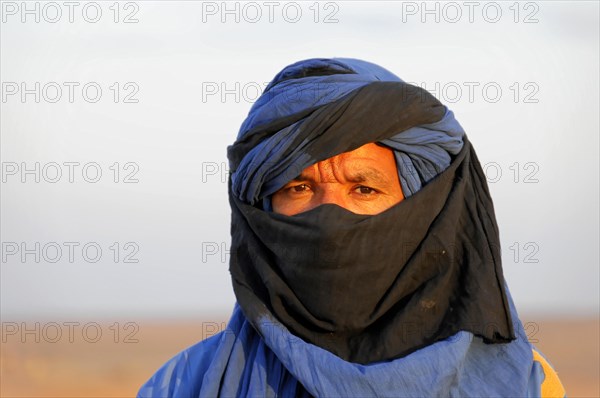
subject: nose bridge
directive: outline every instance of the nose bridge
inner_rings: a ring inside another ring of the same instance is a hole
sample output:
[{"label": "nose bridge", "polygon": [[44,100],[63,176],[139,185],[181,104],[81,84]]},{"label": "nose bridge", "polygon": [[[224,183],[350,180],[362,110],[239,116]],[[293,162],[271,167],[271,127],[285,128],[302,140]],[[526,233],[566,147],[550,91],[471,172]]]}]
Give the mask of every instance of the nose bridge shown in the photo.
[{"label": "nose bridge", "polygon": [[342,207],[345,207],[347,198],[344,194],[344,186],[341,175],[341,171],[338,156],[319,162],[315,166],[315,171],[318,176],[317,185],[317,189],[319,193],[316,197],[315,207],[321,204],[336,204]]},{"label": "nose bridge", "polygon": [[343,190],[343,185],[336,181],[329,183],[324,183],[320,184],[321,195],[319,195],[319,204],[325,204],[327,203],[332,204],[336,204],[340,206],[345,207],[346,197]]}]

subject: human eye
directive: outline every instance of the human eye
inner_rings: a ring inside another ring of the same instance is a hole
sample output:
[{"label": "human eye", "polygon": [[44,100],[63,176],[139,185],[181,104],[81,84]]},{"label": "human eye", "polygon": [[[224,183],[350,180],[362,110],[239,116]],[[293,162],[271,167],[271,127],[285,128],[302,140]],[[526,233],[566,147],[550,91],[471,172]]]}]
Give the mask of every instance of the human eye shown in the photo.
[{"label": "human eye", "polygon": [[305,183],[301,183],[303,184],[299,184],[287,187],[286,190],[287,191],[292,194],[301,194],[307,192],[311,190],[310,185]]},{"label": "human eye", "polygon": [[362,185],[361,185],[354,187],[353,191],[362,196],[374,196],[379,192],[375,189],[367,186]]},{"label": "human eye", "polygon": [[304,184],[301,184],[290,187],[293,191],[298,192],[309,190],[310,188],[308,184],[302,183]]}]

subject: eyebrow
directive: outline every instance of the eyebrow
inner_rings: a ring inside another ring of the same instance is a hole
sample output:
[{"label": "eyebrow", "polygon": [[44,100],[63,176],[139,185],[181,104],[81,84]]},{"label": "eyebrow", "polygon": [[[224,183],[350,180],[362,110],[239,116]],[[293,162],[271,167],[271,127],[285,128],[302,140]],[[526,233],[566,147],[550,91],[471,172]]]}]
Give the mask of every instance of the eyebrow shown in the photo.
[{"label": "eyebrow", "polygon": [[[375,168],[369,167],[365,167],[360,169],[360,171],[355,172],[351,172],[345,175],[346,179],[350,182],[354,182],[358,183],[365,182],[374,182],[379,184],[386,185],[390,184],[390,180],[382,172]],[[315,180],[307,174],[303,172],[292,180],[297,182],[302,181],[311,181]]]}]

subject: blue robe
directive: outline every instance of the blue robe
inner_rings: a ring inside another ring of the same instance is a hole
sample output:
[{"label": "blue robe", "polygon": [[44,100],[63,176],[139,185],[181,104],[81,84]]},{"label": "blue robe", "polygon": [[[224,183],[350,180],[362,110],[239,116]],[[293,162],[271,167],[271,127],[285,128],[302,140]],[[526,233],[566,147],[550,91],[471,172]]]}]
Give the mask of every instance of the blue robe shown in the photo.
[{"label": "blue robe", "polygon": [[[545,376],[543,366],[533,358],[533,346],[529,343],[521,322],[516,321],[517,340],[506,344],[486,344],[479,338],[468,332],[460,332],[450,338],[423,348],[405,357],[390,361],[363,365],[347,362],[328,352],[293,335],[275,319],[263,319],[259,333],[252,327],[237,304],[225,330],[192,346],[175,356],[159,369],[139,390],[138,397],[284,397],[308,395],[323,397],[437,397],[539,397]],[[518,319],[512,300],[510,301],[513,319]]]}]

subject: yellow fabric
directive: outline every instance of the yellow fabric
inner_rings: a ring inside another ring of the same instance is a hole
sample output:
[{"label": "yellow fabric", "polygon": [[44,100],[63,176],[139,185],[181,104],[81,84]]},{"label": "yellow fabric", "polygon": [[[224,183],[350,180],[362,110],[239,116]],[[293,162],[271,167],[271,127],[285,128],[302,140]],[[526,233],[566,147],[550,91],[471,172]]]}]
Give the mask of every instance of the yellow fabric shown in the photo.
[{"label": "yellow fabric", "polygon": [[537,352],[537,351],[533,350],[533,359],[541,364],[545,374],[545,378],[541,386],[541,398],[562,398],[566,395],[564,387],[559,379],[557,374],[547,361]]}]

